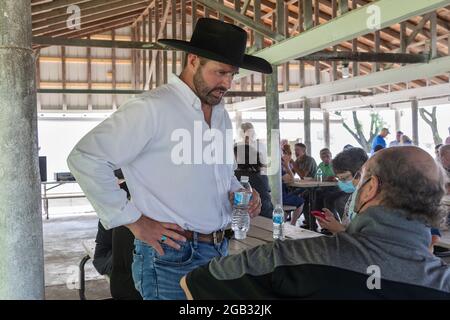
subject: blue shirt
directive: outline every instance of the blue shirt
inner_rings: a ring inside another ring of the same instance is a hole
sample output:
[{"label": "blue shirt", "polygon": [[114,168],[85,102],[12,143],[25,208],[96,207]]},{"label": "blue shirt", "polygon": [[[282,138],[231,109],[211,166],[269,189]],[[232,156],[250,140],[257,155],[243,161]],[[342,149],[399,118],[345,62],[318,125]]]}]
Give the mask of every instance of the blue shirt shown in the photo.
[{"label": "blue shirt", "polygon": [[371,154],[373,154],[376,146],[379,145],[383,146],[383,148],[386,148],[386,142],[384,138],[382,136],[378,135],[374,138],[374,139],[372,143]]}]

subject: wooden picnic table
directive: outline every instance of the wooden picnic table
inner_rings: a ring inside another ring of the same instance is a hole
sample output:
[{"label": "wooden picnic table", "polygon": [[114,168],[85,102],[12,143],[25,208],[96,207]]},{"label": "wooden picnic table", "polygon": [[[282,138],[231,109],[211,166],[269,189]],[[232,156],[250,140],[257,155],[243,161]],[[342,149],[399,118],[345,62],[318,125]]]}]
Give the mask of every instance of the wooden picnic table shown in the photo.
[{"label": "wooden picnic table", "polygon": [[[272,230],[273,224],[271,219],[259,216],[251,219],[251,225],[246,238],[242,240],[232,239],[229,245],[229,254],[235,254],[247,249],[260,245],[268,243],[273,241],[273,235]],[[285,223],[284,226],[284,231],[286,239],[304,239],[322,236],[322,234]]]},{"label": "wooden picnic table", "polygon": [[289,187],[310,189],[308,200],[309,206],[309,212],[304,213],[309,215],[310,229],[314,228],[313,220],[315,219],[311,214],[311,210],[313,210],[313,205],[316,197],[316,193],[317,189],[321,188],[330,187],[335,187],[339,184],[337,182],[323,181],[319,181],[311,179],[312,180],[298,179],[294,179],[293,182],[287,184]]},{"label": "wooden picnic table", "polygon": [[301,188],[312,188],[327,187],[331,187],[336,186],[339,184],[336,182],[325,181],[309,180],[301,180],[295,179],[293,183],[288,183],[288,186],[292,187]]}]

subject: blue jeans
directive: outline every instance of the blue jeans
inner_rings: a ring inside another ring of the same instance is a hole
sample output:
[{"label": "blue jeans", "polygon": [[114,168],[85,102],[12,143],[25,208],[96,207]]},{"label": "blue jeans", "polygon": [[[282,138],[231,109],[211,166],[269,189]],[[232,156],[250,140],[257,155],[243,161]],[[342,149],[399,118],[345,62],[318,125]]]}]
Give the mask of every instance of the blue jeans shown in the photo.
[{"label": "blue jeans", "polygon": [[184,292],[180,287],[179,282],[183,276],[200,266],[206,264],[215,257],[227,256],[228,252],[228,240],[224,239],[220,244],[215,245],[212,243],[200,242],[195,239],[191,241],[182,242],[178,242],[181,247],[179,251],[165,244],[161,244],[164,251],[164,255],[159,255],[155,249],[142,241],[135,239],[135,250],[133,255],[132,272],[133,278],[136,288],[140,293],[144,300],[181,300],[186,299]]}]

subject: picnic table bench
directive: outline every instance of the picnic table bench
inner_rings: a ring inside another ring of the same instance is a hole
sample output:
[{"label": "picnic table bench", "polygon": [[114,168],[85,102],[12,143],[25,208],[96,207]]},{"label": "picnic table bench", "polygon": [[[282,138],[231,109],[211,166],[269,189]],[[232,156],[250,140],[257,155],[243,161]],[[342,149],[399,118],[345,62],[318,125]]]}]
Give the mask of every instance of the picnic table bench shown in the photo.
[{"label": "picnic table bench", "polygon": [[[86,253],[86,254],[82,259],[79,265],[79,294],[80,300],[86,300],[85,291],[85,265],[88,261],[94,257],[96,243],[94,239],[90,239],[82,241],[82,245]],[[106,275],[104,277],[109,283],[110,278]]]}]

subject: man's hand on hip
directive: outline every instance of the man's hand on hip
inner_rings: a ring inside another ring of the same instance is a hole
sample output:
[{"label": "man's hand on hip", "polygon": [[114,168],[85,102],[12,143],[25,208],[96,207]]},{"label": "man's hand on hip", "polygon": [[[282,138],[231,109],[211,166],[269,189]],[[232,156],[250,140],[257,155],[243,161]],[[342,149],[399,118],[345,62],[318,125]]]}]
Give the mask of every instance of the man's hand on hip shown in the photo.
[{"label": "man's hand on hip", "polygon": [[175,240],[186,242],[186,238],[175,231],[183,232],[184,231],[181,227],[176,224],[172,223],[165,223],[159,222],[143,215],[135,222],[125,226],[134,234],[134,237],[148,244],[154,248],[160,255],[164,255],[164,252],[161,246],[162,242],[175,249],[180,249],[180,245],[175,242]]}]

